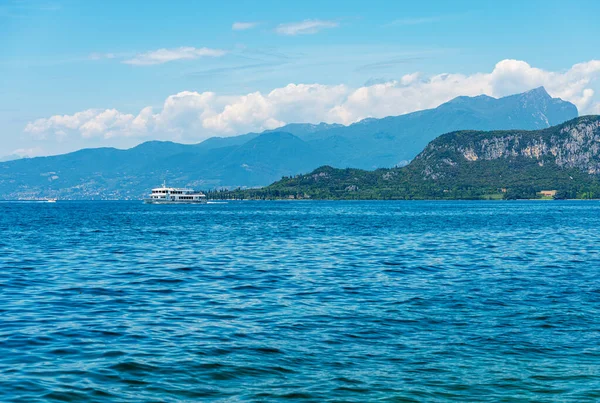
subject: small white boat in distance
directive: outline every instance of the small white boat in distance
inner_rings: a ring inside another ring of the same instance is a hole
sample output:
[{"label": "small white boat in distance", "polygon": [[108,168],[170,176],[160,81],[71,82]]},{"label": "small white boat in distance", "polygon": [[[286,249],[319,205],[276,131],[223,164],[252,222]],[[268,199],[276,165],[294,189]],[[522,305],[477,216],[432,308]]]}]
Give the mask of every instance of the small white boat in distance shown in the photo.
[{"label": "small white boat in distance", "polygon": [[206,196],[201,192],[195,191],[192,189],[167,187],[165,183],[163,183],[162,187],[154,188],[148,198],[144,199],[144,203],[151,204],[203,204],[207,203]]},{"label": "small white boat in distance", "polygon": [[55,198],[48,198],[47,197],[46,202],[51,203],[56,203],[57,199]]}]

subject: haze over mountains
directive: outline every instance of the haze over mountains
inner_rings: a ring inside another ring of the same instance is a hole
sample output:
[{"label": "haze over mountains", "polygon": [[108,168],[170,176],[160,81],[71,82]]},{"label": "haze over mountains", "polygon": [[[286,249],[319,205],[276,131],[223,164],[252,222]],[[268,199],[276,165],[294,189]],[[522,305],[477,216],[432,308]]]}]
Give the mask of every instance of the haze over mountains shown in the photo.
[{"label": "haze over mountains", "polygon": [[322,165],[368,169],[383,168],[406,164],[421,152],[429,142],[444,133],[457,130],[543,129],[577,117],[577,109],[573,104],[552,97],[541,87],[527,92],[498,99],[487,96],[458,97],[436,108],[399,116],[376,119],[369,118],[348,126],[333,124],[292,124],[259,134],[253,133],[227,138],[212,138],[196,145],[186,145],[169,142],[150,141],[128,150],[109,148],[87,149],[59,156],[30,158],[0,163],[0,198],[7,199],[50,197],[65,199],[138,199],[144,196],[150,189],[166,179],[169,185],[209,189],[220,187],[251,187],[267,185],[283,177],[308,172]]}]

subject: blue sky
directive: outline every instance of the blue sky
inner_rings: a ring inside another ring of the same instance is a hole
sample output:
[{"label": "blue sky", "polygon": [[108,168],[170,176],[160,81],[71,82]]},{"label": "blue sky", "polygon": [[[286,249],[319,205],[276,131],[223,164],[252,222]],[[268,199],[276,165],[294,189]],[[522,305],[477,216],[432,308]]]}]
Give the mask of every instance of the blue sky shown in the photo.
[{"label": "blue sky", "polygon": [[509,1],[499,2],[467,1],[311,1],[293,2],[271,1],[57,1],[0,0],[0,154],[43,155],[64,152],[84,147],[109,146],[128,147],[149,139],[166,139],[193,143],[213,135],[223,136],[274,127],[291,121],[349,123],[365,117],[404,113],[437,105],[456,95],[486,93],[497,97],[543,84],[553,96],[559,96],[576,103],[582,113],[600,113],[600,88],[598,84],[600,50],[599,1]]}]

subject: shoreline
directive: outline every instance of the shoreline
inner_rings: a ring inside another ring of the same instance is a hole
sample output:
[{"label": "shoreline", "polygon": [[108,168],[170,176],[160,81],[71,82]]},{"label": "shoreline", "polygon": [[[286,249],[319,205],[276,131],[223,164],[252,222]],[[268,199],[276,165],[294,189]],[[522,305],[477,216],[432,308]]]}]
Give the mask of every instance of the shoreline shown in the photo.
[{"label": "shoreline", "polygon": [[[570,201],[600,201],[600,198],[588,199],[310,199],[306,198],[302,199],[285,199],[209,199],[208,202],[246,202],[250,201],[269,202],[273,201],[282,202],[321,202],[325,201],[338,202],[366,202],[370,201],[377,202],[451,202],[460,201],[483,202],[504,202],[527,201],[553,202]],[[67,202],[138,202],[142,203],[143,199],[135,200],[137,199],[58,199],[56,203]],[[56,204],[41,200],[0,199],[0,203],[15,203],[48,204]]]}]

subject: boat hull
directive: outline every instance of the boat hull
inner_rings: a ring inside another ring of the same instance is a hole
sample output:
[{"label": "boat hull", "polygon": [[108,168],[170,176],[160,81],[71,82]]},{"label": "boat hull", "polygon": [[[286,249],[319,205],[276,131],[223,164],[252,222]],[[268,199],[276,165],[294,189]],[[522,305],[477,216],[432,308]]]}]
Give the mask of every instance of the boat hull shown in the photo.
[{"label": "boat hull", "polygon": [[207,200],[169,200],[149,199],[145,199],[143,200],[145,204],[170,204],[168,205],[175,204],[207,204]]}]

